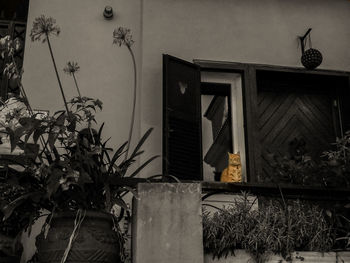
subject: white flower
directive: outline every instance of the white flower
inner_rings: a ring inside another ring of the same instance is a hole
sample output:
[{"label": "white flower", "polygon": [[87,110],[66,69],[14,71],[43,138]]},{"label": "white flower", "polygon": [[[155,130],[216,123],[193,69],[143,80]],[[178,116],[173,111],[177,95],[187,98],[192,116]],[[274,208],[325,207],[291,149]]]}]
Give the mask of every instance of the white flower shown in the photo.
[{"label": "white flower", "polygon": [[32,29],[30,33],[30,36],[32,41],[40,41],[42,36],[43,38],[42,42],[45,42],[50,35],[52,34],[58,36],[60,32],[60,28],[59,27],[55,25],[56,21],[56,20],[51,17],[45,17],[44,15],[40,15],[42,16],[35,18]]},{"label": "white flower", "polygon": [[133,45],[134,41],[132,38],[131,31],[130,29],[122,27],[118,27],[120,28],[114,30],[113,35],[113,42],[114,44],[118,44],[119,46],[124,45],[128,47],[129,48]]},{"label": "white flower", "polygon": [[9,56],[13,55],[14,51],[13,44],[10,36],[8,35],[0,39],[0,49],[1,57],[4,58],[6,53]]},{"label": "white flower", "polygon": [[4,128],[8,127],[12,129],[14,129],[20,126],[19,119],[25,117],[29,117],[30,115],[26,106],[22,101],[16,98],[11,98],[7,100],[3,103],[5,104],[0,107],[0,125]]}]

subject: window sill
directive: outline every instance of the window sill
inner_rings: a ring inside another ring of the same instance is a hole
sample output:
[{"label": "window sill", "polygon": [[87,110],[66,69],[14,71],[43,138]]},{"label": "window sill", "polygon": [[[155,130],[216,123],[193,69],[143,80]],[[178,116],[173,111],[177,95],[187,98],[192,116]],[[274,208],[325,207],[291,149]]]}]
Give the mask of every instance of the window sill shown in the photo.
[{"label": "window sill", "polygon": [[252,194],[262,196],[281,196],[282,193],[284,198],[300,199],[319,200],[335,200],[344,201],[349,200],[350,192],[350,188],[334,188],[316,187],[308,186],[292,185],[284,184],[262,183],[234,183],[212,182],[201,182],[202,186],[202,192],[206,194],[204,197],[219,193],[225,193],[229,192],[232,193],[244,191],[249,192]]}]

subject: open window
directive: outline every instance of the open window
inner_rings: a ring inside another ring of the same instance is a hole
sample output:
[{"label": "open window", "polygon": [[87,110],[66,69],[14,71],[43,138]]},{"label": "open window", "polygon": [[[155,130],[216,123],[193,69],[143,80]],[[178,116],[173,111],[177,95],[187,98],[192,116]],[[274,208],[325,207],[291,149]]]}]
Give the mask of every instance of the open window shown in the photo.
[{"label": "open window", "polygon": [[246,182],[245,146],[242,87],[242,74],[229,72],[227,73],[211,71],[201,71],[201,90],[202,112],[202,132],[203,158],[203,179],[206,181],[220,181],[221,172],[228,166],[228,152],[233,153],[239,153],[241,158],[242,170],[242,179]]},{"label": "open window", "polygon": [[177,177],[182,180],[192,180],[219,181],[221,172],[227,167],[228,159],[228,152],[239,152],[242,160],[243,176],[245,175],[245,158],[243,113],[241,79],[240,74],[207,72],[201,72],[199,66],[165,54],[163,60],[164,75],[163,101],[164,110],[163,127],[163,172]]},{"label": "open window", "polygon": [[[267,157],[273,155],[295,159],[300,153],[317,161],[322,153],[332,147],[332,143],[350,129],[350,73],[332,70],[308,70],[301,68],[296,68],[266,65],[196,60],[194,64],[164,55],[164,142],[165,173],[177,176],[181,179],[213,181],[215,172],[218,178],[223,168],[227,166],[227,159],[224,158],[225,152],[240,152],[242,163],[243,181],[252,183],[261,182],[272,173],[271,166]],[[174,90],[181,93],[184,89],[190,91],[186,100],[179,95],[173,94]],[[185,121],[175,117],[179,122],[172,126],[174,116],[181,116]],[[183,76],[191,77],[191,81],[184,85]],[[172,61],[177,65],[171,67]],[[176,157],[175,152],[182,157]]]}]

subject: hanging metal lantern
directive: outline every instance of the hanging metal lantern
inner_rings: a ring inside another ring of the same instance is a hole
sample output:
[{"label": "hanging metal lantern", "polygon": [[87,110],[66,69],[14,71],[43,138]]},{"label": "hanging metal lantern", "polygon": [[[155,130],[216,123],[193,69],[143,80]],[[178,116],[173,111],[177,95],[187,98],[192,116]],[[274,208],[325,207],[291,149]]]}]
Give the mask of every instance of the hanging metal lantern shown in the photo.
[{"label": "hanging metal lantern", "polygon": [[[318,50],[311,47],[311,40],[310,33],[311,29],[310,27],[303,37],[299,37],[301,44],[302,51],[301,62],[303,66],[307,69],[314,69],[318,67],[322,62],[323,58],[321,52]],[[309,49],[305,51],[306,37],[309,36],[309,44],[310,48]]]},{"label": "hanging metal lantern", "polygon": [[316,49],[310,48],[303,53],[301,58],[301,62],[304,67],[308,69],[314,69],[319,66],[322,62],[323,58],[321,52]]}]

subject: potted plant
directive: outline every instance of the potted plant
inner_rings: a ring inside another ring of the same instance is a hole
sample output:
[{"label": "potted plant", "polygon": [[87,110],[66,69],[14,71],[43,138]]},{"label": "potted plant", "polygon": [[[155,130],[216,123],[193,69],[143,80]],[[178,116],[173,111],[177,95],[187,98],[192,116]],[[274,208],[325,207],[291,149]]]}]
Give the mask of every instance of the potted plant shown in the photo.
[{"label": "potted plant", "polygon": [[[128,191],[136,194],[133,189],[125,185],[113,185],[112,181],[117,178],[134,177],[157,156],[152,157],[131,173],[127,170],[143,152],[141,147],[151,132],[150,128],[132,151],[130,145],[134,120],[136,96],[136,66],[132,48],[133,41],[129,29],[119,28],[113,34],[115,44],[126,46],[130,53],[133,61],[135,77],[134,86],[134,101],[128,141],[114,151],[107,146],[107,141],[102,138],[103,124],[97,129],[92,128],[92,124],[96,123],[95,112],[102,109],[102,102],[82,95],[76,77],[79,67],[76,62],[68,62],[64,71],[73,77],[78,96],[68,101],[61,83],[51,44],[51,36],[61,33],[53,18],[41,16],[34,20],[33,27],[30,34],[32,41],[40,41],[47,43],[65,108],[51,115],[43,116],[33,111],[31,107],[20,79],[22,71],[17,68],[13,55],[19,44],[8,37],[1,39],[2,54],[13,60],[6,67],[4,72],[8,77],[16,80],[22,94],[18,99],[26,105],[26,110],[19,112],[15,109],[10,114],[6,114],[2,132],[8,136],[12,150],[17,148],[24,149],[30,143],[39,145],[39,149],[30,156],[25,156],[26,160],[22,165],[22,176],[18,176],[10,183],[23,190],[16,199],[1,203],[1,210],[6,221],[21,207],[25,206],[31,208],[26,224],[29,228],[37,217],[45,213],[49,215],[41,233],[37,240],[39,262],[89,262],[93,261],[114,262],[122,262],[124,238],[121,234],[116,217],[112,212],[116,205],[128,210],[123,198]],[[3,104],[3,109],[9,109],[8,101]]]},{"label": "potted plant", "polygon": [[[258,209],[254,209],[252,203],[248,201],[247,194],[243,193],[242,200],[237,200],[229,207],[218,208],[215,212],[208,212],[208,210],[204,210],[203,217],[203,234],[205,257],[205,262],[230,262],[234,260],[231,255],[242,262],[247,262],[252,260],[257,263],[266,262],[302,261],[306,258],[315,258],[321,262],[334,262],[336,257],[335,253],[331,252],[334,248],[337,239],[336,232],[337,225],[330,220],[325,210],[314,204],[295,200],[288,201],[280,200],[266,200],[260,204]],[[340,248],[338,245],[338,249],[347,249],[345,247]],[[227,257],[231,259],[224,259]]]},{"label": "potted plant", "polygon": [[272,169],[270,174],[266,175],[262,178],[262,181],[267,182],[297,185],[323,187],[327,188],[334,187],[350,187],[350,131],[347,131],[341,138],[337,138],[335,143],[331,144],[333,149],[327,150],[323,152],[319,161],[315,161],[303,151],[299,151],[295,154],[289,154],[292,156],[284,156],[282,157],[275,154],[267,154],[265,157]]},{"label": "potted plant", "polygon": [[[26,223],[26,218],[28,210],[26,207],[22,207],[19,211],[13,212],[9,219],[5,221],[0,221],[0,262],[5,263],[14,263],[19,262],[22,250],[19,240],[20,235],[22,230]],[[14,200],[20,196],[23,192],[24,188],[18,188],[8,182],[9,180],[15,172],[10,167],[5,167],[0,170],[0,203],[8,203]],[[3,217],[3,215],[0,211],[0,216]]]}]

